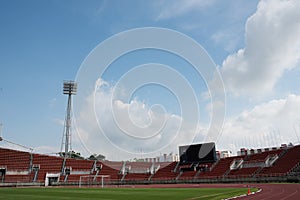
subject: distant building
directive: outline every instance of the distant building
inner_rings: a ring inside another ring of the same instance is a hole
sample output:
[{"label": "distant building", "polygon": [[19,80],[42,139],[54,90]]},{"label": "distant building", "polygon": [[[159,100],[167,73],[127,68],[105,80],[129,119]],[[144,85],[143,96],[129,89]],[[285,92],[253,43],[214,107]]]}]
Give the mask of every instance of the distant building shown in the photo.
[{"label": "distant building", "polygon": [[232,156],[232,152],[230,151],[226,150],[224,151],[216,151],[217,157],[218,159],[223,158],[231,157]]},{"label": "distant building", "polygon": [[180,155],[171,153],[169,154],[164,154],[160,156],[154,157],[156,158],[144,158],[143,160],[146,162],[176,162],[174,161],[178,162],[179,160],[179,156]]},{"label": "distant building", "polygon": [[293,146],[291,143],[289,145],[285,144],[281,144],[281,146],[279,147],[273,147],[265,148],[253,149],[241,148],[240,151],[237,152],[238,157],[239,156],[244,155],[250,155],[263,152],[270,151],[274,150],[281,149]]},{"label": "distant building", "polygon": [[156,157],[158,163],[159,162],[172,162],[179,161],[179,155],[177,154],[170,153],[169,155],[165,154],[164,154],[160,156]]}]

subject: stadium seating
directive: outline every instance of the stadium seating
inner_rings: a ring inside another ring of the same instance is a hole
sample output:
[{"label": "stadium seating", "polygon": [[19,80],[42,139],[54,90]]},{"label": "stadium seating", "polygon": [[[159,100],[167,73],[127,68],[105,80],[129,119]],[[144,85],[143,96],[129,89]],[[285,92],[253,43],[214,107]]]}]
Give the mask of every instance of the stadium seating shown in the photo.
[{"label": "stadium seating", "polygon": [[[35,182],[45,183],[45,178],[47,173],[60,174],[60,182],[66,181],[75,184],[79,182],[80,177],[84,176],[95,177],[102,175],[108,175],[110,181],[114,181],[118,183],[122,182],[137,181],[177,181],[209,179],[226,178],[232,179],[237,178],[264,177],[269,176],[275,177],[290,176],[299,176],[300,172],[300,145],[292,147],[288,147],[280,149],[274,149],[249,155],[228,157],[220,159],[216,163],[186,164],[182,165],[177,162],[161,162],[157,163],[141,162],[124,162],[102,161],[97,161],[73,159],[70,158],[65,161],[65,169],[70,169],[70,174],[67,176],[62,173],[62,168],[64,159],[62,157],[45,155],[19,151],[10,149],[0,148],[0,182],[10,183],[27,182]],[[277,158],[269,165],[263,165],[272,157]],[[234,162],[237,163],[236,167],[232,167]]]},{"label": "stadium seating", "polygon": [[6,171],[12,171],[17,172],[28,171],[30,167],[30,154],[29,152],[25,152],[14,150],[0,148],[0,166],[2,166],[6,167]]},{"label": "stadium seating", "polygon": [[120,171],[119,167],[123,164],[120,162],[108,162],[104,161],[106,162],[101,162],[102,166],[102,168],[99,174],[100,175],[108,175],[110,176],[110,180],[117,181],[117,180],[121,180],[122,176],[119,172],[120,172]]},{"label": "stadium seating", "polygon": [[151,178],[151,180],[164,180],[169,179],[174,180],[179,174],[178,172],[174,172],[174,170],[177,164],[177,162],[164,162],[166,163],[161,163],[161,167],[160,168]]},{"label": "stadium seating", "polygon": [[271,150],[262,152],[249,155],[246,156],[242,159],[245,161],[249,162],[249,163],[253,162],[253,163],[257,162],[261,162],[266,160],[269,157],[267,156],[279,155],[285,150],[283,149],[275,149]]},{"label": "stadium seating", "polygon": [[198,174],[200,174],[202,172],[210,171],[213,163],[209,162],[211,163],[198,163],[190,165],[187,166],[187,165],[180,166],[179,169],[181,172],[180,171],[180,176],[176,178],[178,178],[180,180],[193,179],[197,178]]},{"label": "stadium seating", "polygon": [[199,178],[210,177],[220,177],[224,176],[226,172],[229,172],[231,163],[235,159],[241,158],[244,156],[238,156],[236,157],[230,157],[221,159],[213,166],[212,167],[210,171],[200,172],[199,176],[198,176]]},{"label": "stadium seating", "polygon": [[148,173],[129,173],[125,175],[123,179],[123,180],[127,181],[125,180],[129,181],[127,180],[133,181],[137,181],[148,180],[150,176],[150,174]]},{"label": "stadium seating", "polygon": [[129,172],[132,173],[149,173],[150,171],[150,170],[152,163],[144,162],[126,162],[126,165],[125,166],[130,169]]},{"label": "stadium seating", "polygon": [[33,154],[33,165],[39,166],[38,176],[37,178],[37,182],[42,182],[45,180],[46,174],[47,173],[60,173],[62,169],[63,159],[62,157],[51,156],[39,154]]},{"label": "stadium seating", "polygon": [[65,168],[67,168],[71,169],[70,174],[67,179],[66,181],[70,182],[74,182],[79,181],[81,176],[87,175],[91,175],[95,172],[93,171],[94,161],[90,160],[88,160],[72,159],[68,158],[67,160],[66,158]]},{"label": "stadium seating", "polygon": [[197,171],[181,171],[180,174],[181,175],[177,177],[177,179],[182,180],[190,179],[194,179],[195,175],[196,177]]},{"label": "stadium seating", "polygon": [[246,177],[252,177],[257,170],[261,168],[259,167],[253,167],[249,168],[243,168],[239,169],[231,170],[227,176],[228,177],[234,178],[237,177],[235,178]]},{"label": "stadium seating", "polygon": [[261,175],[259,176],[269,176],[273,174],[279,174],[284,175],[288,173],[299,163],[300,163],[300,145],[298,146],[297,146],[287,149],[286,153],[282,155],[278,161],[276,161],[272,167],[268,167],[263,169],[259,174]]},{"label": "stadium seating", "polygon": [[71,167],[72,169],[72,171],[85,172],[90,172],[92,170],[94,163],[94,161],[90,160],[71,159],[69,157],[67,160],[66,158],[66,162],[65,166],[67,167]]},{"label": "stadium seating", "polygon": [[4,182],[7,183],[11,183],[26,182],[32,182],[32,180],[31,180],[29,175],[6,175],[5,178]]},{"label": "stadium seating", "polygon": [[29,152],[24,152],[15,150],[0,148],[0,168],[6,169],[5,170],[5,177],[0,177],[0,183],[3,179],[3,181],[8,183],[11,182],[30,182],[30,159],[31,157]]},{"label": "stadium seating", "polygon": [[148,180],[151,174],[150,172],[152,164],[153,163],[147,162],[125,162],[125,164],[124,166],[126,170],[124,172],[124,176],[123,174],[122,180],[125,181],[132,180],[130,181],[139,180]]}]

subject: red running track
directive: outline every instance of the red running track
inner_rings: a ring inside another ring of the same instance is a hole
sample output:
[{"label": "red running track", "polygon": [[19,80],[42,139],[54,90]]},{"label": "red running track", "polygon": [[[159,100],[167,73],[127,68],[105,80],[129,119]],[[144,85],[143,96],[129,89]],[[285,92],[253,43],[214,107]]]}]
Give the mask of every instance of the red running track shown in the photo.
[{"label": "red running track", "polygon": [[256,187],[262,189],[262,191],[255,194],[244,197],[236,198],[239,200],[245,199],[246,200],[300,200],[300,184],[253,184],[252,187]]},{"label": "red running track", "polygon": [[119,187],[142,188],[245,188],[245,194],[247,194],[249,186],[261,189],[261,191],[257,193],[242,197],[234,198],[237,200],[300,200],[300,184],[244,184],[156,184],[158,185],[155,184],[151,185],[132,185],[112,186],[109,187]]}]

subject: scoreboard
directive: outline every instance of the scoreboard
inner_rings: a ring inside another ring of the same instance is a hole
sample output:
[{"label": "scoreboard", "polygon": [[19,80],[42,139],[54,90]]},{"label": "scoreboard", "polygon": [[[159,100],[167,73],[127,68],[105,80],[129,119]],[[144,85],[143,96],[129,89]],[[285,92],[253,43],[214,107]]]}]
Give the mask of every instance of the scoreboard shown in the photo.
[{"label": "scoreboard", "polygon": [[187,163],[199,162],[200,163],[211,162],[215,162],[217,159],[215,145],[216,144],[212,142],[210,143],[196,144],[181,146],[179,146],[180,163],[184,164]]}]

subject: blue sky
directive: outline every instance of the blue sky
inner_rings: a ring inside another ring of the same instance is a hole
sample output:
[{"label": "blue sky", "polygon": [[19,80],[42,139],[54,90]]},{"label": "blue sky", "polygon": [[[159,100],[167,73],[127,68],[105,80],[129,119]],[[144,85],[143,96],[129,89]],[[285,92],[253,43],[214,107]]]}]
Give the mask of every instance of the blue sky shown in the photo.
[{"label": "blue sky", "polygon": [[[158,27],[170,29],[183,33],[197,42],[205,49],[217,66],[223,79],[226,92],[226,101],[222,106],[226,108],[226,115],[222,132],[217,141],[217,148],[235,151],[244,145],[250,148],[270,146],[290,142],[299,143],[298,134],[300,119],[297,115],[300,103],[299,76],[300,17],[297,11],[300,4],[296,1],[264,0],[260,1],[243,1],[233,0],[224,2],[220,0],[204,1],[137,1],[133,0],[123,1],[103,1],[55,0],[51,1],[41,0],[0,0],[0,121],[3,125],[2,136],[10,141],[32,147],[39,152],[55,152],[59,150],[63,131],[62,121],[64,120],[67,98],[62,93],[62,80],[75,80],[81,65],[92,50],[102,42],[118,33],[135,28]],[[207,96],[207,84],[214,85],[214,80],[203,80],[186,61],[171,53],[158,50],[145,49],[124,55],[112,63],[100,80],[99,90],[94,96],[101,98],[96,107],[96,114],[100,116],[109,111],[98,106],[109,106],[103,101],[107,98],[111,100],[112,92],[121,76],[136,66],[149,63],[158,63],[170,66],[184,76],[190,83],[197,97],[200,109],[200,129],[196,131],[195,142],[202,142],[211,117],[210,105],[211,101]],[[170,117],[170,123],[166,134],[171,133],[178,121],[184,120],[180,112],[179,102],[167,88],[152,84],[140,88],[131,95],[128,102],[122,98],[122,92],[126,92],[126,85],[113,100],[119,108],[127,108],[132,111],[131,119],[141,126],[149,124],[149,112],[153,105],[160,105],[165,109],[164,114]],[[80,107],[74,132],[74,150],[80,151],[85,155],[92,153],[102,153],[112,159],[122,159],[122,153],[127,154],[123,157],[136,157],[134,149],[127,149],[132,155],[118,149],[112,150],[111,143],[106,142],[101,150],[95,141],[101,140],[102,136],[96,136],[100,131],[92,128],[89,118],[83,119],[89,108]],[[184,127],[177,142],[149,155],[177,151],[177,145],[189,142],[180,139],[190,132],[189,128]],[[106,134],[109,134],[111,119],[98,117],[105,123]],[[115,144],[120,145],[119,138],[111,133]],[[161,113],[154,110],[154,116],[159,117]],[[123,110],[118,110],[119,117],[123,117]],[[128,143],[123,146],[135,146],[135,143]],[[121,156],[115,156],[116,152]]]}]

